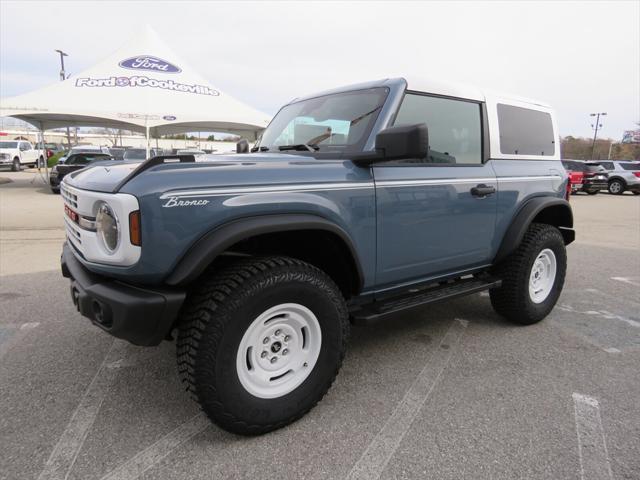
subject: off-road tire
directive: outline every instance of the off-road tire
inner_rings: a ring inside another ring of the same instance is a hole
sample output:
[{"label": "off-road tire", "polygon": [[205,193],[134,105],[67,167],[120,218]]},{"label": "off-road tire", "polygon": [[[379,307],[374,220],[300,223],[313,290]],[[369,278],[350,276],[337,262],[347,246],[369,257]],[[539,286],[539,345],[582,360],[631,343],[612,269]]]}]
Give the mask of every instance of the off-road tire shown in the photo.
[{"label": "off-road tire", "polygon": [[[494,273],[497,277],[502,279],[502,287],[490,290],[490,300],[495,311],[509,320],[515,323],[526,325],[537,323],[546,317],[554,307],[562,290],[566,273],[567,259],[564,241],[560,232],[556,227],[545,224],[533,223],[528,229],[516,251],[509,256],[494,269]],[[529,279],[534,262],[540,252],[545,249],[551,249],[555,255],[557,264],[555,281],[546,299],[540,303],[533,303],[529,293]]]},{"label": "off-road tire", "polygon": [[20,171],[21,170],[21,166],[20,159],[17,157],[15,157],[12,164],[11,171],[16,172]]},{"label": "off-road tire", "polygon": [[[177,347],[177,359],[179,374],[186,389],[214,423],[228,431],[243,435],[258,435],[286,426],[306,414],[321,400],[332,384],[340,368],[345,353],[349,332],[347,307],[339,289],[329,276],[310,264],[289,257],[273,256],[269,257],[243,259],[217,272],[207,272],[194,291],[189,294],[181,311]],[[268,399],[253,396],[241,385],[236,366],[236,357],[241,340],[249,325],[263,312],[274,305],[292,302],[305,306],[315,314],[321,327],[322,340],[318,359],[309,376],[294,390],[278,398]]]},{"label": "off-road tire", "polygon": [[[610,194],[615,195],[619,195],[623,194],[626,188],[625,184],[620,180],[615,179],[611,181],[610,181],[608,185],[608,190]],[[617,188],[611,186],[614,186],[614,184],[618,186]],[[613,191],[616,190],[618,191]]]}]

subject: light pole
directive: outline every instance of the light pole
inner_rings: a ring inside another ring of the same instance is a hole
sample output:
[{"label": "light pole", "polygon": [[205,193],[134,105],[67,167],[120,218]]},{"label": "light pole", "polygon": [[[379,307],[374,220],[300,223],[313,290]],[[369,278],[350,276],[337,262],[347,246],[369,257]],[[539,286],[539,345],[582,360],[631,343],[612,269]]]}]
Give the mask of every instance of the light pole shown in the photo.
[{"label": "light pole", "polygon": [[[63,81],[66,79],[66,75],[64,67],[64,57],[68,56],[69,55],[61,50],[57,49],[56,48],[55,52],[59,53],[60,57],[61,70],[60,71],[60,80]],[[71,144],[70,131],[68,125],[66,128],[67,136],[68,148],[71,149]]]},{"label": "light pole", "polygon": [[[595,131],[592,146],[592,152],[591,157],[592,161],[594,159],[595,149],[595,145],[597,137],[598,129],[603,126],[599,122],[600,115],[601,116],[605,116],[608,114],[605,112],[600,112],[598,113],[590,113],[591,118],[592,117],[596,117],[595,127]],[[593,123],[591,127],[594,127]]]}]

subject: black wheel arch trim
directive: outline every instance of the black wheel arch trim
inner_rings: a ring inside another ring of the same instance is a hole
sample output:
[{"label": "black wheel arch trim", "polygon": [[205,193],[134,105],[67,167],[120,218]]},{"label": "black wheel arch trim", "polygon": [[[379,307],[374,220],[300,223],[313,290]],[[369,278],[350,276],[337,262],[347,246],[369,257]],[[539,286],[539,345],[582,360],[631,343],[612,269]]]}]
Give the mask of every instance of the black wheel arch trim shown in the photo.
[{"label": "black wheel arch trim", "polygon": [[628,185],[627,184],[626,180],[622,177],[618,176],[613,176],[608,178],[608,182],[609,184],[613,182],[614,181],[618,181],[624,186]]},{"label": "black wheel arch trim", "polygon": [[563,199],[555,197],[535,197],[525,202],[513,219],[504,236],[502,242],[494,259],[494,263],[497,263],[505,258],[514,251],[515,251],[520,244],[527,230],[535,218],[546,209],[551,208],[557,209],[561,212],[558,216],[554,226],[558,227],[564,239],[565,245],[572,243],[575,239],[575,232],[573,229],[573,214],[569,202]]},{"label": "black wheel arch trim", "polygon": [[178,262],[170,275],[165,279],[164,283],[171,286],[181,286],[186,285],[197,278],[217,257],[230,247],[240,241],[260,234],[306,230],[323,230],[337,235],[346,245],[351,255],[358,277],[358,291],[362,290],[364,283],[364,276],[357,251],[348,233],[338,225],[322,217],[310,214],[274,214],[237,219],[221,225],[208,232],[193,244]]}]

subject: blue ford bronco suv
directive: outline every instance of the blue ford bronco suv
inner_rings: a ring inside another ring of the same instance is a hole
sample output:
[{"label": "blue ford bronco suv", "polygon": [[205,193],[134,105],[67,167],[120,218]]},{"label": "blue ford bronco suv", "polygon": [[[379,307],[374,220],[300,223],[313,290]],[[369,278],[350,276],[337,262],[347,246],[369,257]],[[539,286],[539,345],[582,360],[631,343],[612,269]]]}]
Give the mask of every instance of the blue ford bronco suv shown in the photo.
[{"label": "blue ford bronco suv", "polygon": [[156,345],[177,331],[177,366],[184,385],[213,421],[228,431],[249,435],[275,430],[303,416],[325,395],[337,374],[344,356],[351,322],[371,320],[420,305],[486,290],[496,312],[514,323],[531,324],[540,321],[552,310],[563,288],[567,261],[565,246],[574,240],[572,212],[565,196],[567,176],[561,164],[556,119],[547,104],[447,84],[411,83],[398,77],[347,87],[297,99],[280,109],[249,153],[241,142],[235,155],[159,156],[140,164],[101,164],[67,175],[62,183],[67,240],[62,252],[62,273],[71,280],[71,297],[81,314],[108,333],[138,345]]}]

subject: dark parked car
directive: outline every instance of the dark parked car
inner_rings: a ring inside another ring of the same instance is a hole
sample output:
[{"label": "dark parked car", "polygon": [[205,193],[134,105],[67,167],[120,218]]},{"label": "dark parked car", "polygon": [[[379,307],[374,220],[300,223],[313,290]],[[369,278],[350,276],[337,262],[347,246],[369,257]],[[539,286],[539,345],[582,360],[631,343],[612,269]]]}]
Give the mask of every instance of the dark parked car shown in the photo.
[{"label": "dark parked car", "polygon": [[583,174],[581,187],[576,190],[581,191],[591,195],[595,195],[601,190],[606,190],[608,187],[608,175],[606,169],[598,162],[575,160],[563,160],[562,163],[567,171],[576,172],[582,172]]},{"label": "dark parked car", "polygon": [[53,167],[50,173],[50,186],[53,193],[60,193],[60,183],[67,174],[80,169],[84,168],[90,164],[99,161],[115,160],[110,154],[88,152],[90,153],[83,153],[73,154],[67,157],[64,164],[58,164]]},{"label": "dark parked car", "polygon": [[[123,159],[128,161],[135,160],[147,160],[146,153],[146,149],[142,148],[132,148],[125,151]],[[151,148],[149,152],[149,158],[164,154],[162,149]]]}]

